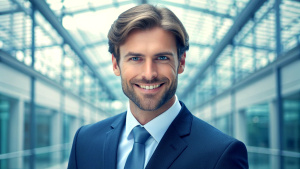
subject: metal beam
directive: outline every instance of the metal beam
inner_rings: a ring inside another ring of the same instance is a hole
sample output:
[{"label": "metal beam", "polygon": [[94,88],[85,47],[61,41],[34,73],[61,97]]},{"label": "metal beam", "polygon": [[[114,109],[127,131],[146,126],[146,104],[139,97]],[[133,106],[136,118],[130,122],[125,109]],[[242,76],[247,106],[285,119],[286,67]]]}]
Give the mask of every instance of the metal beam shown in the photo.
[{"label": "metal beam", "polygon": [[[279,67],[275,69],[274,68],[275,72],[276,96],[276,101],[277,117],[278,115],[277,121],[278,129],[279,129],[277,137],[279,145],[277,145],[279,150],[279,156],[278,161],[279,159],[279,164],[278,168],[280,169],[284,169],[284,158],[282,152],[284,147],[283,136],[284,136],[283,131],[284,123],[283,125],[284,118],[283,111],[283,107],[282,88],[282,77],[281,72],[282,68]],[[281,0],[275,0],[274,11],[275,9],[275,26],[276,32],[275,30],[276,48],[276,52],[277,60],[282,52],[282,45],[281,40],[282,42],[281,33],[281,12],[280,8]]]},{"label": "metal beam", "polygon": [[16,13],[21,12],[23,11],[19,8],[16,9],[3,11],[0,11],[0,15],[6,15]]},{"label": "metal beam", "polygon": [[116,95],[114,94],[106,84],[105,81],[87,57],[82,51],[78,44],[76,42],[71,36],[68,31],[64,28],[60,22],[57,17],[49,7],[45,0],[30,0],[30,2],[36,6],[36,8],[45,18],[52,26],[63,38],[65,43],[66,43],[70,46],[83,62],[84,64],[88,66],[91,71],[95,76],[95,77],[99,79],[99,82],[103,88],[108,94],[110,99],[114,99],[113,100],[117,99]]},{"label": "metal beam", "polygon": [[[31,169],[35,169],[36,167],[36,162],[35,164],[36,156],[34,149],[36,146],[36,137],[37,133],[36,126],[36,92],[35,88],[36,84],[36,79],[34,76],[30,76],[31,80],[30,87],[31,85],[30,96],[30,115],[29,113],[30,119],[29,118],[30,126],[30,135],[29,133],[30,139],[30,144],[31,153],[29,165]],[[31,34],[31,42],[32,40],[31,47],[31,58],[32,60],[30,68],[34,69],[35,59],[35,33],[36,23],[35,14],[36,10],[35,5],[32,5],[31,8],[32,9],[31,14],[32,21]]]},{"label": "metal beam", "polygon": [[212,48],[213,46],[211,44],[207,44],[194,42],[190,42],[189,45],[192,46],[201,47],[205,48],[208,47]]},{"label": "metal beam", "polygon": [[224,14],[220,13],[210,10],[203,8],[202,8],[191,6],[187,4],[178,3],[174,2],[166,1],[161,1],[161,4],[166,5],[168,5],[180,8],[185,9],[193,10],[194,11],[203,13],[223,18],[233,19],[233,17],[232,16],[228,14]]},{"label": "metal beam", "polygon": [[[258,50],[262,50],[270,52],[274,52],[275,50],[275,48],[273,49],[267,46],[259,46],[246,44],[238,43],[239,44],[235,44],[235,46],[242,47],[250,48]],[[204,44],[192,42],[188,45],[195,47],[199,47],[206,48],[206,47],[213,48],[213,45],[209,44]]]},{"label": "metal beam", "polygon": [[249,19],[253,17],[254,13],[263,5],[266,0],[251,0],[247,5],[241,12],[241,13],[237,15],[236,20],[235,18],[234,23],[227,33],[221,41],[215,48],[211,55],[209,57],[207,61],[198,71],[195,76],[191,78],[189,85],[184,89],[180,96],[181,99],[183,99],[187,96],[190,91],[194,89],[197,84],[198,80],[199,79],[203,78],[206,71],[215,61],[220,55],[227,46],[227,45],[231,44],[233,39],[243,26],[247,23]]},{"label": "metal beam", "polygon": [[61,91],[62,91],[66,94],[70,95],[70,96],[80,100],[80,102],[84,103],[101,111],[107,113],[101,108],[97,107],[78,95],[71,91],[67,89],[63,86],[55,81],[43,75],[39,72],[19,61],[15,58],[11,56],[7,53],[4,51],[0,49],[0,63],[2,63],[29,76],[33,77],[38,80],[42,81]]},{"label": "metal beam", "polygon": [[275,72],[274,71],[274,70],[283,68],[284,67],[298,60],[300,60],[300,44],[292,49],[285,53],[282,53],[276,60],[265,67],[251,74],[245,78],[239,81],[238,81],[227,89],[220,93],[203,102],[196,104],[193,108],[189,109],[193,112],[193,110],[199,109],[210,103],[213,100],[215,100],[246,86],[252,83],[253,83],[259,79],[263,78],[268,75]]},{"label": "metal beam", "polygon": [[102,41],[97,41],[92,43],[86,44],[82,47],[82,49],[91,48],[97,46],[103,45],[107,45],[108,44],[108,40],[100,40]]},{"label": "metal beam", "polygon": [[70,12],[72,11],[67,12],[69,11],[67,11],[63,14],[65,15],[74,15],[78,14],[83,13],[94,11],[105,10],[105,9],[114,8],[124,5],[133,4],[133,2],[131,1],[125,1],[121,2],[114,2],[110,4],[94,7],[91,9],[91,7],[89,8],[82,9]]},{"label": "metal beam", "polygon": [[235,44],[239,44],[242,43],[245,38],[251,33],[252,33],[252,29],[253,31],[254,29],[257,25],[257,24],[262,22],[268,15],[273,9],[273,7],[269,7],[269,9],[259,18],[257,19],[259,20],[255,20],[253,25],[251,27],[248,32],[244,34],[242,38],[238,40],[240,41],[236,42],[235,43]]}]

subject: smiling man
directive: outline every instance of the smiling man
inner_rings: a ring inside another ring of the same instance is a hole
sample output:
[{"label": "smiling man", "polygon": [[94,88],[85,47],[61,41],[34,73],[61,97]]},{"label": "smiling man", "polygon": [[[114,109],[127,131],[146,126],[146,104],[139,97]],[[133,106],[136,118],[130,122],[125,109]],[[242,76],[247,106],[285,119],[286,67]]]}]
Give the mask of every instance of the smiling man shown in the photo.
[{"label": "smiling man", "polygon": [[157,26],[146,30],[134,30],[130,32],[124,44],[120,45],[120,58],[119,63],[114,55],[112,59],[114,71],[117,76],[121,76],[122,80],[122,87],[125,94],[129,99],[131,112],[136,119],[143,125],[150,121],[171,107],[175,102],[175,94],[177,86],[177,80],[178,74],[184,72],[185,58],[185,52],[180,61],[178,60],[176,42],[175,38],[173,34]]},{"label": "smiling man", "polygon": [[173,169],[239,169],[248,168],[247,151],[243,143],[221,132],[203,121],[192,115],[182,102],[180,102],[175,94],[177,88],[178,74],[184,73],[186,53],[189,47],[188,35],[184,27],[174,13],[167,9],[146,4],[134,7],[122,13],[113,24],[108,34],[109,42],[109,50],[112,54],[112,61],[114,74],[121,77],[123,92],[129,99],[127,111],[118,115],[96,123],[81,127],[76,133],[74,139],[68,167],[74,169],[78,168],[121,169],[164,169],[168,168]]}]

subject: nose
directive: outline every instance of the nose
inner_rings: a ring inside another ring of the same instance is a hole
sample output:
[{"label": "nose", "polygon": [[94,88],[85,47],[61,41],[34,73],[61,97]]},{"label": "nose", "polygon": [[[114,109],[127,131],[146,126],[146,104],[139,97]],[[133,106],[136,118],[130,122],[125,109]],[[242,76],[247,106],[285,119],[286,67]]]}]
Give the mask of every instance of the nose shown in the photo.
[{"label": "nose", "polygon": [[157,65],[153,62],[154,61],[149,59],[147,60],[146,60],[143,66],[143,75],[142,73],[143,79],[148,80],[152,80],[156,78],[158,74],[157,69]]}]

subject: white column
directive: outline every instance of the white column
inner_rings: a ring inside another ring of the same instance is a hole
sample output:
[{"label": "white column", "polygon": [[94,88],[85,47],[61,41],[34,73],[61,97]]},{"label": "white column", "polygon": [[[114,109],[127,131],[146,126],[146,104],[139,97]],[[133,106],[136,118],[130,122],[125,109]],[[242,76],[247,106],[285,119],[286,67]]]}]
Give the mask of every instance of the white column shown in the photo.
[{"label": "white column", "polygon": [[[11,103],[10,115],[9,126],[9,152],[15,152],[22,151],[24,146],[24,100],[20,99],[19,100],[13,101]],[[18,158],[13,158],[9,160],[9,168],[23,168],[23,158],[22,156]]]},{"label": "white column", "polygon": [[246,111],[244,110],[237,110],[237,108],[234,112],[234,130],[234,137],[241,141],[247,145],[247,118]]},{"label": "white column", "polygon": [[[270,145],[270,149],[277,150],[279,150],[279,139],[278,141],[279,135],[279,125],[278,123],[279,119],[278,119],[279,117],[277,109],[277,105],[276,105],[275,101],[271,101],[270,103],[269,101],[269,118],[270,116],[269,125],[269,131]],[[270,155],[270,163],[272,169],[279,169],[280,167],[280,161],[278,153],[277,155]]]},{"label": "white column", "polygon": [[[50,131],[51,146],[58,146],[62,144],[62,134],[63,130],[62,123],[63,122],[62,117],[62,113],[58,112],[55,112],[51,120],[51,133]],[[61,154],[62,154],[61,151],[56,151],[52,153],[51,154],[51,160],[52,164],[59,164],[62,157]]]},{"label": "white column", "polygon": [[69,130],[70,134],[71,138],[70,137],[71,142],[72,142],[76,132],[82,125],[81,121],[81,117],[75,116],[77,117],[72,118],[71,122],[70,123],[70,132]]}]

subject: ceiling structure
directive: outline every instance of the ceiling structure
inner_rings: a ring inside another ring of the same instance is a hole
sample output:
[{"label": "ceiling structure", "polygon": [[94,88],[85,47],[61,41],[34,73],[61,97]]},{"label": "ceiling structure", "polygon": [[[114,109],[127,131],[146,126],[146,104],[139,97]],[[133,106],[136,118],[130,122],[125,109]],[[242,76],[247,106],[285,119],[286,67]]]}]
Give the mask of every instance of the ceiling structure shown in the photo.
[{"label": "ceiling structure", "polygon": [[[100,101],[107,100],[118,100],[122,102],[127,99],[122,92],[120,77],[115,76],[112,70],[111,56],[108,50],[107,32],[120,13],[138,4],[147,3],[168,8],[174,12],[183,23],[190,37],[190,48],[187,54],[185,72],[179,76],[179,81],[177,93],[180,98],[186,99],[189,93],[198,93],[204,99],[221,92],[239,80],[271,63],[282,53],[298,45],[300,40],[300,2],[295,0],[250,0],[231,0],[227,1],[217,0],[107,0],[28,0],[0,0],[0,48],[28,66],[32,65],[32,46],[35,50],[34,69],[80,95],[97,95]],[[34,23],[36,29],[31,29]],[[35,10],[34,21],[32,15]]]}]

